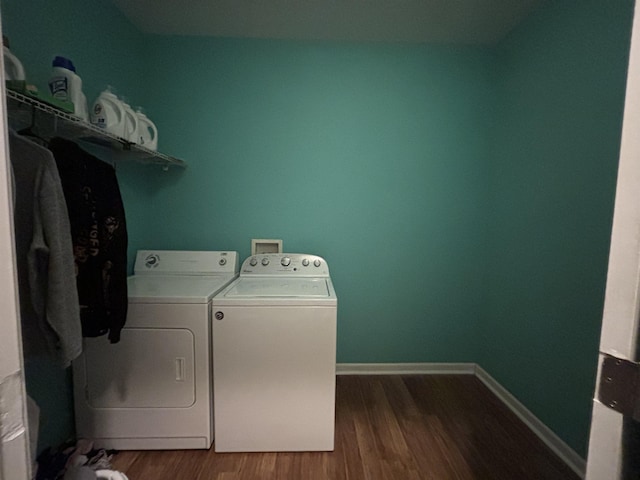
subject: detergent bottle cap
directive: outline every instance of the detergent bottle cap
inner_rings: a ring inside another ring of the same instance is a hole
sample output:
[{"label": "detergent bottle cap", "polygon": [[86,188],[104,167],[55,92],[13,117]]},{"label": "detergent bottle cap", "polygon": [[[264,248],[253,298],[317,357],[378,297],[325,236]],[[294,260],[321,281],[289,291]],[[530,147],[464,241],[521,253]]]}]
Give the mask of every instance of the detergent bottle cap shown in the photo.
[{"label": "detergent bottle cap", "polygon": [[61,56],[56,56],[53,61],[52,66],[55,67],[59,67],[64,68],[73,72],[77,72],[71,60]]}]

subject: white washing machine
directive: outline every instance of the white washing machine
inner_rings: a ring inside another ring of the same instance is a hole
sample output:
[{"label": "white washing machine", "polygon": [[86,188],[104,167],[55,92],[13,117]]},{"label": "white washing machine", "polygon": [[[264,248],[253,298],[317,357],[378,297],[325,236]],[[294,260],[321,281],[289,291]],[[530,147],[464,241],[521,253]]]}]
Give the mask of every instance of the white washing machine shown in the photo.
[{"label": "white washing machine", "polygon": [[334,450],[337,299],[329,274],[327,263],[318,256],[302,254],[260,254],[244,260],[239,278],[213,299],[213,356],[214,370],[215,452],[329,451]]},{"label": "white washing machine", "polygon": [[119,343],[110,344],[106,337],[84,338],[84,352],[73,364],[76,428],[78,436],[93,439],[98,447],[120,449],[171,449],[210,448],[213,438],[213,427],[211,365],[211,299],[238,276],[238,252],[138,251],[133,276],[128,278],[129,303],[127,321]]}]

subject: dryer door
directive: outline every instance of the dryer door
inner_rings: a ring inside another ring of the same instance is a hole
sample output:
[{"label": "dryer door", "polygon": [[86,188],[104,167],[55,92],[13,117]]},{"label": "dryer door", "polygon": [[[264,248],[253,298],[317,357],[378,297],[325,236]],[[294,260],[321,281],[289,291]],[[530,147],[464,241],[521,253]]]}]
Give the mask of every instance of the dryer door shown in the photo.
[{"label": "dryer door", "polygon": [[86,377],[85,382],[87,403],[94,408],[134,408],[173,407],[184,408],[193,405],[195,401],[194,362],[194,335],[189,329],[137,328],[124,328],[120,343],[110,344],[105,337],[85,338],[84,355]]}]

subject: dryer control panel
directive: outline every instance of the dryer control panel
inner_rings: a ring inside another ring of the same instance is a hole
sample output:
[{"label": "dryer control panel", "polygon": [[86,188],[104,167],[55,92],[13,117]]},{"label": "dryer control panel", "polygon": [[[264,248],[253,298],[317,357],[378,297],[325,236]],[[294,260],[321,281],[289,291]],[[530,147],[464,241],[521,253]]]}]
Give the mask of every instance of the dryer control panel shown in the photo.
[{"label": "dryer control panel", "polygon": [[273,276],[280,275],[300,277],[329,277],[329,270],[326,261],[321,257],[309,254],[283,253],[273,253],[269,254],[263,254],[253,255],[249,257],[243,262],[240,274],[242,276],[259,276],[264,275]]},{"label": "dryer control panel", "polygon": [[234,251],[190,251],[138,250],[134,270],[135,275],[205,275],[232,274],[238,272],[239,254]]}]

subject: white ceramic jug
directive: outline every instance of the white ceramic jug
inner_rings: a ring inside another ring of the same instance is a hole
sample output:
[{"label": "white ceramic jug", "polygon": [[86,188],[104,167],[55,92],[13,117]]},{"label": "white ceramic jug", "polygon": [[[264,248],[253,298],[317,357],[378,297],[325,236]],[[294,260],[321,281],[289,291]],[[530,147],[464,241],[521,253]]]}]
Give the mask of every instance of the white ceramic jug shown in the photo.
[{"label": "white ceramic jug", "polygon": [[107,89],[101,93],[93,104],[90,115],[90,119],[91,123],[118,137],[124,137],[125,127],[125,111],[121,101],[117,97],[111,90],[109,86]]},{"label": "white ceramic jug", "polygon": [[138,117],[131,107],[123,101],[122,104],[124,111],[124,131],[123,138],[133,143],[138,143]]},{"label": "white ceramic jug", "polygon": [[142,146],[156,152],[158,143],[158,133],[155,125],[139,108],[136,113],[138,120],[138,143]]}]

